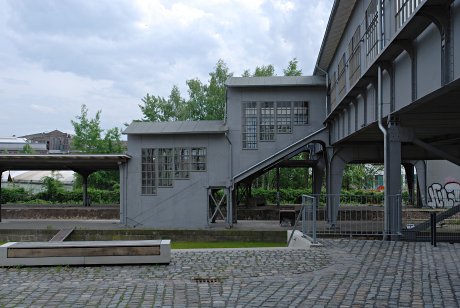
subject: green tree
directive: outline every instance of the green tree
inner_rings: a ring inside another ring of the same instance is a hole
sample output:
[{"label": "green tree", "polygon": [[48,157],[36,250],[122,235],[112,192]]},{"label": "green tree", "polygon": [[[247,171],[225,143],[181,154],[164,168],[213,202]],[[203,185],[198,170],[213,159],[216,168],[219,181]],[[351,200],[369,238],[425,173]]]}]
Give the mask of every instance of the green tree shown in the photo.
[{"label": "green tree", "polygon": [[241,77],[251,77],[251,74],[249,69],[248,69],[244,70],[244,71]]},{"label": "green tree", "polygon": [[108,154],[113,153],[121,153],[124,151],[123,146],[121,139],[121,129],[120,129],[116,127],[115,128],[109,129],[106,132],[102,144],[100,153],[104,153]]},{"label": "green tree", "polygon": [[[87,154],[103,154],[121,153],[124,151],[121,139],[121,130],[118,128],[113,128],[106,131],[103,130],[100,125],[101,110],[97,112],[94,118],[88,118],[88,109],[85,104],[81,106],[81,114],[77,116],[75,121],[71,120],[75,133],[72,139],[72,148]],[[92,174],[88,177],[88,183],[89,187],[104,189],[112,189],[118,185],[119,181],[119,171],[99,171]],[[81,187],[82,181],[81,177],[78,175],[75,180],[74,187]]]},{"label": "green tree", "polygon": [[209,73],[210,78],[206,84],[197,78],[191,79],[186,81],[189,98],[188,100],[182,98],[178,87],[174,85],[168,99],[158,96],[154,96],[147,94],[142,100],[143,104],[138,104],[143,114],[143,120],[156,122],[194,120],[219,120],[224,118],[225,110],[225,82],[232,75],[224,61],[220,59],[215,66],[214,71]]},{"label": "green tree", "polygon": [[188,119],[187,118],[185,104],[186,104],[185,100],[181,97],[181,94],[179,88],[175,85],[174,85],[169,96],[168,101],[168,105],[170,106],[167,111],[170,111],[170,117],[169,115],[170,120],[176,121],[180,121]]},{"label": "green tree", "polygon": [[188,89],[189,99],[186,104],[186,120],[203,120],[206,118],[207,86],[208,85],[203,84],[198,78],[194,78],[196,79],[187,80],[186,85],[187,83]]},{"label": "green tree", "polygon": [[99,109],[94,118],[88,118],[88,109],[86,105],[81,105],[81,115],[74,117],[77,119],[71,121],[74,128],[75,133],[72,139],[72,149],[80,151],[83,153],[92,154],[99,154],[103,153],[107,154],[112,153],[122,153],[123,151],[121,136],[121,129],[117,128],[108,129],[106,132],[101,128],[100,123],[101,112]]},{"label": "green tree", "polygon": [[346,164],[343,175],[342,187],[347,190],[356,189],[364,189],[369,188],[371,182],[373,178],[378,172],[382,170],[383,167],[381,165],[365,164]]},{"label": "green tree", "polygon": [[27,143],[23,146],[22,153],[25,154],[34,154],[34,151],[32,147],[29,143]]},{"label": "green tree", "polygon": [[301,76],[302,74],[302,70],[298,69],[298,62],[297,58],[293,58],[289,63],[287,68],[283,70],[284,75],[287,76]]},{"label": "green tree", "polygon": [[253,75],[255,77],[264,77],[275,76],[275,71],[274,66],[270,64],[270,65],[265,66],[265,65],[260,66],[262,67],[256,67],[256,68]]},{"label": "green tree", "polygon": [[101,135],[103,131],[100,126],[100,117],[101,111],[97,111],[95,117],[91,119],[88,118],[88,110],[87,106],[83,104],[81,107],[81,115],[76,116],[76,121],[72,120],[71,122],[74,128],[75,133],[72,139],[72,148],[80,151],[84,153],[102,153]]},{"label": "green tree", "polygon": [[205,120],[212,120],[223,119],[225,115],[225,111],[226,91],[225,83],[229,77],[233,77],[233,73],[230,73],[228,68],[224,61],[221,59],[217,62],[214,72],[209,73],[210,77],[209,84],[207,87],[206,96],[206,113]]},{"label": "green tree", "polygon": [[169,117],[168,110],[169,110],[167,100],[159,96],[154,96],[147,93],[145,97],[142,99],[143,105],[139,104],[139,106],[144,116],[143,120],[146,121],[161,122],[168,121]]},{"label": "green tree", "polygon": [[64,188],[63,184],[59,181],[59,174],[56,175],[53,171],[51,175],[52,176],[46,176],[42,178],[43,183],[42,186],[44,190],[43,191],[44,194],[48,201],[53,201],[53,199],[57,194],[57,193],[61,192],[65,189]]}]

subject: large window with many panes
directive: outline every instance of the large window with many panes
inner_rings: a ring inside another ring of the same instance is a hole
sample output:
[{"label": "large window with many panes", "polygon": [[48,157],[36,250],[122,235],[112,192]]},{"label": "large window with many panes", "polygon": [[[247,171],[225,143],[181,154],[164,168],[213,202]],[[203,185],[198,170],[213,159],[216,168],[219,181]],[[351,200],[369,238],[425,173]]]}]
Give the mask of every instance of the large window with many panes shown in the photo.
[{"label": "large window with many panes", "polygon": [[141,191],[143,195],[151,195],[156,194],[156,174],[155,149],[142,149],[141,170],[142,183],[141,187],[142,187]]},{"label": "large window with many panes", "polygon": [[174,178],[177,179],[189,179],[190,175],[190,148],[175,148],[174,151],[174,171],[175,169]]},{"label": "large window with many panes", "polygon": [[161,187],[173,187],[172,179],[173,181],[173,148],[159,148],[157,157],[158,163],[158,185]]},{"label": "large window with many panes", "polygon": [[260,134],[260,141],[275,141],[275,113],[274,102],[260,102],[260,118],[259,122],[260,122],[259,128]]},{"label": "large window with many panes", "polygon": [[141,150],[141,191],[142,195],[156,195],[159,187],[173,187],[175,180],[183,180],[190,179],[190,172],[202,171],[206,171],[207,149],[204,147],[197,147],[193,148],[185,147],[179,147],[177,148],[145,148]]},{"label": "large window with many panes", "polygon": [[257,107],[257,102],[243,102],[242,107],[242,112],[243,116],[242,119],[243,123],[242,131],[243,149],[257,149],[257,114],[258,116]]},{"label": "large window with many panes", "polygon": [[304,125],[308,124],[308,103],[304,101],[299,101],[301,102],[293,102],[293,124],[296,125]]},{"label": "large window with many panes", "polygon": [[258,149],[258,142],[269,141],[274,141],[276,138],[276,134],[289,134],[293,132],[293,126],[304,125],[309,125],[309,106],[307,101],[280,101],[276,102],[242,102],[242,149]]},{"label": "large window with many panes", "polygon": [[291,133],[292,131],[292,103],[290,102],[277,102],[276,109],[277,134],[278,133]]},{"label": "large window with many panes", "polygon": [[205,171],[206,169],[206,148],[192,148],[191,151],[191,170],[194,171]]}]

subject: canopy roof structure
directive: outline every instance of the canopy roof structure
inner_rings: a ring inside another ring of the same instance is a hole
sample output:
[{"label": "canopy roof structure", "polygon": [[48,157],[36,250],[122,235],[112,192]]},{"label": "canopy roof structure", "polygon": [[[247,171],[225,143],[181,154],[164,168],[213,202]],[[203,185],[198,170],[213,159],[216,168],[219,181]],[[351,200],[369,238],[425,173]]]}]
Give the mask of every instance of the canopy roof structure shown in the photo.
[{"label": "canopy roof structure", "polygon": [[[87,179],[90,174],[96,171],[105,170],[119,170],[120,166],[127,162],[130,158],[130,155],[120,154],[67,154],[63,155],[49,154],[39,155],[11,154],[0,155],[0,173],[10,170],[72,170],[82,175],[83,179],[83,206],[89,206],[90,202],[88,198],[87,187]],[[0,203],[0,223],[1,221],[1,201]],[[0,186],[0,195],[1,193],[1,184]]]},{"label": "canopy roof structure", "polygon": [[60,155],[50,154],[46,155],[4,154],[0,156],[0,172],[3,172],[7,170],[72,170],[78,172],[92,172],[102,170],[118,170],[120,165],[126,163],[131,156],[123,154],[70,154]]}]

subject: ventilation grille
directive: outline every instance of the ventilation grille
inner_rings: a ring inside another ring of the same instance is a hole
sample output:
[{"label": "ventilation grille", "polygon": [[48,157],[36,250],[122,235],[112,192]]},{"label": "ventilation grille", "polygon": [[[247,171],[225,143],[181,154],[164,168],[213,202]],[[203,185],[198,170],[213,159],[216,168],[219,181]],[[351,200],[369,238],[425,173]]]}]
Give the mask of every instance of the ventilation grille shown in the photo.
[{"label": "ventilation grille", "polygon": [[221,279],[217,278],[203,277],[195,277],[197,278],[193,278],[193,282],[194,281],[198,283],[221,283]]}]

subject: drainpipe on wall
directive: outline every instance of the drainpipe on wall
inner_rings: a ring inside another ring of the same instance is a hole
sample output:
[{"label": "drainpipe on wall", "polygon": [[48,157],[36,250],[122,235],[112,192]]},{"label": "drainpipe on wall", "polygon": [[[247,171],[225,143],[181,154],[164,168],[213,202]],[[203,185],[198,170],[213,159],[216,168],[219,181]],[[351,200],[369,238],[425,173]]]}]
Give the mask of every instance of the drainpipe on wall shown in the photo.
[{"label": "drainpipe on wall", "polygon": [[[387,141],[388,135],[387,128],[382,124],[383,111],[382,88],[382,70],[379,64],[377,75],[377,96],[378,118],[378,128],[382,131],[383,135],[384,143],[384,164],[385,168],[384,175],[384,180],[385,186],[387,183],[387,174],[388,166]],[[378,53],[380,53],[382,49],[382,22],[381,9],[382,5],[381,0],[377,1],[378,23],[377,32],[378,30]],[[389,192],[388,187],[385,187],[384,194],[385,227],[384,234],[389,234],[388,225],[389,218],[386,217],[389,210],[390,203]]]},{"label": "drainpipe on wall", "polygon": [[234,187],[233,172],[233,158],[232,143],[228,136],[228,131],[224,133],[227,141],[228,141],[229,145],[230,160],[229,167],[229,171],[230,185],[228,189],[228,194],[227,211],[228,227],[232,228],[233,224],[233,198],[232,198]]},{"label": "drainpipe on wall", "polygon": [[323,69],[316,65],[315,66],[316,68],[325,74],[326,78],[326,88],[325,105],[325,109],[326,113],[325,118],[327,118],[328,114],[328,103],[327,105],[328,99],[327,91],[328,89],[328,75],[327,71],[323,70]]}]

